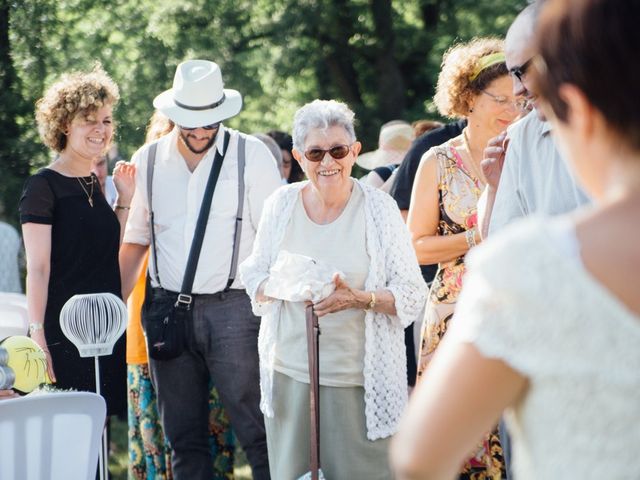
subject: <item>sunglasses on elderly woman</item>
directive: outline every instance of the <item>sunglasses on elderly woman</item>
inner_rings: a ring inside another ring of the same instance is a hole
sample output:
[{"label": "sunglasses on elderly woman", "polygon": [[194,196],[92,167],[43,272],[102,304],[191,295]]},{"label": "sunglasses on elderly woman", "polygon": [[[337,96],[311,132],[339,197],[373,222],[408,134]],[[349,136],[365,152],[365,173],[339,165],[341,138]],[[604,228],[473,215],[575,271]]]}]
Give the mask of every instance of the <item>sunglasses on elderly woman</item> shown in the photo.
[{"label": "sunglasses on elderly woman", "polygon": [[215,130],[219,128],[221,122],[217,122],[212,124],[199,127],[187,127],[179,126],[179,128],[188,131],[197,130],[195,129],[201,128],[205,130]]},{"label": "sunglasses on elderly woman", "polygon": [[327,149],[313,148],[309,149],[304,152],[305,157],[310,161],[315,162],[321,162],[324,158],[327,152],[333,159],[341,159],[345,157],[349,154],[350,150],[350,146],[346,145],[337,145]]}]

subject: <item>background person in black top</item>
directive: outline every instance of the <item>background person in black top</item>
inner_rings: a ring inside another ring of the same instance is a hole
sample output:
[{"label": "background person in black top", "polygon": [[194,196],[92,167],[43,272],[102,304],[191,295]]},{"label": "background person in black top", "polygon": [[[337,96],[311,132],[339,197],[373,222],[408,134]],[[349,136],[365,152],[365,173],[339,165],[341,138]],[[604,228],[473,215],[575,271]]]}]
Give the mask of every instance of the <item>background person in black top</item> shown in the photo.
[{"label": "background person in black top", "polygon": [[395,199],[402,214],[405,220],[408,212],[414,180],[421,157],[431,148],[440,145],[450,139],[461,134],[462,130],[466,125],[466,120],[461,120],[444,125],[444,126],[427,132],[414,140],[410,149],[401,163],[398,171],[396,175],[396,180],[391,190],[391,195]]}]

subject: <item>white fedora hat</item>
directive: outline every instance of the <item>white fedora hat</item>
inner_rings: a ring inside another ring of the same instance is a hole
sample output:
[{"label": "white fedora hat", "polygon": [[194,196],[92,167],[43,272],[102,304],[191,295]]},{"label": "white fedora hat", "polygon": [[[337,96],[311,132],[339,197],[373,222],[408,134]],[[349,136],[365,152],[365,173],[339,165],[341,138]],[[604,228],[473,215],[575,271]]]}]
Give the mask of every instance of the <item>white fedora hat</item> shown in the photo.
[{"label": "white fedora hat", "polygon": [[395,120],[382,125],[379,136],[379,147],[377,150],[359,155],[355,163],[366,169],[371,170],[384,165],[401,163],[410,147],[414,138],[413,128],[405,121]]},{"label": "white fedora hat", "polygon": [[157,96],[153,102],[154,107],[160,111],[178,125],[189,128],[196,128],[219,122],[237,115],[242,107],[242,97],[238,91],[230,89],[224,89],[220,68],[216,63],[205,60],[188,60],[178,65],[174,78],[173,87]]}]

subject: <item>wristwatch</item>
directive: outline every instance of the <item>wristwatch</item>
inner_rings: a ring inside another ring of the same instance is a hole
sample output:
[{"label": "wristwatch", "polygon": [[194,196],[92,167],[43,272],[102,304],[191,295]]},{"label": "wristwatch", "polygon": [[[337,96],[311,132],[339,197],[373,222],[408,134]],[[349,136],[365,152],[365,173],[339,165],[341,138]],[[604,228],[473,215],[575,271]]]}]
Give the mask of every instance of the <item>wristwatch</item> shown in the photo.
[{"label": "wristwatch", "polygon": [[29,326],[29,334],[31,335],[37,331],[45,329],[44,328],[43,323],[30,323]]}]

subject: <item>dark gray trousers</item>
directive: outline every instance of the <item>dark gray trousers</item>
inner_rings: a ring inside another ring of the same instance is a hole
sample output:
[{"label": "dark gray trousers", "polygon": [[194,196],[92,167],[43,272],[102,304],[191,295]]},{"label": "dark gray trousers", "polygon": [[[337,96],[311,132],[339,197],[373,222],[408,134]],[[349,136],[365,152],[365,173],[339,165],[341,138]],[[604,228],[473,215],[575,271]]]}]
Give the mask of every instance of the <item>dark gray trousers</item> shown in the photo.
[{"label": "dark gray trousers", "polygon": [[[257,343],[260,319],[252,314],[250,301],[244,290],[232,290],[226,293],[196,296],[193,312],[192,324],[187,326],[187,350],[178,358],[168,361],[150,360],[151,375],[157,393],[158,407],[164,430],[172,448],[172,467],[175,480],[209,480],[214,476],[208,437],[208,411],[209,377],[213,380],[237,438],[245,451],[255,480],[266,480],[270,479],[264,419],[259,409],[260,394]],[[154,289],[154,297],[166,293]]]}]

